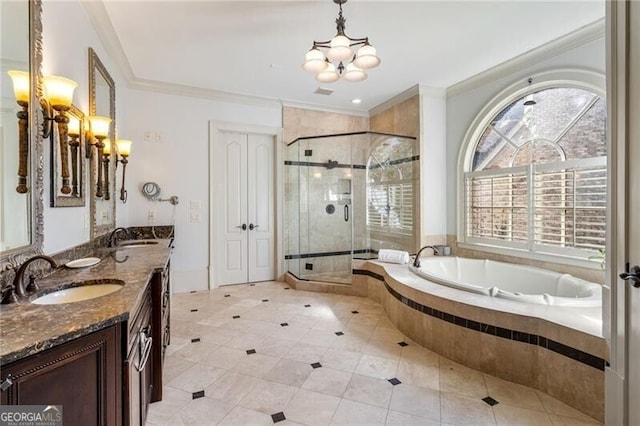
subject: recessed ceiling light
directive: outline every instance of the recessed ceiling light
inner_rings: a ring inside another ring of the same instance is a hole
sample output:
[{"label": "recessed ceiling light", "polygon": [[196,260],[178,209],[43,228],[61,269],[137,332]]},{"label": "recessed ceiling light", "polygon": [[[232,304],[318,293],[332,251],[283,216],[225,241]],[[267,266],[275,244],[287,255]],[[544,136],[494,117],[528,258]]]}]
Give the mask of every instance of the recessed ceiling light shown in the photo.
[{"label": "recessed ceiling light", "polygon": [[350,101],[354,104],[359,104],[363,101],[359,98],[355,98]]}]

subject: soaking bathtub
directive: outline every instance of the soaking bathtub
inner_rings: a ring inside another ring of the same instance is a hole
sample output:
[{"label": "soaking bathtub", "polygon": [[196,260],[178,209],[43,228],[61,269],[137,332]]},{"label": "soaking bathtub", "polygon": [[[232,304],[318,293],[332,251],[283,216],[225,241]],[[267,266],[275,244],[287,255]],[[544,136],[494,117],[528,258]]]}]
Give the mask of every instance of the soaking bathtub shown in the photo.
[{"label": "soaking bathtub", "polygon": [[458,289],[497,298],[521,302],[537,304],[573,307],[600,307],[602,302],[602,287],[598,284],[592,283],[572,276],[535,267],[507,263],[490,260],[435,256],[421,259],[419,269],[413,266],[409,267],[415,274],[432,282]]}]

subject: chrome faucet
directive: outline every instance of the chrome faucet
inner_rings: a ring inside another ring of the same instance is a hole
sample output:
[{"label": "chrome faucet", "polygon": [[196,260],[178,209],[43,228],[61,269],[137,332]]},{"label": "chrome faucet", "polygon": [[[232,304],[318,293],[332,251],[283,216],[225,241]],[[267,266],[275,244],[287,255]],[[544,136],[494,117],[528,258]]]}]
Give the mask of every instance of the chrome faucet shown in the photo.
[{"label": "chrome faucet", "polygon": [[114,229],[111,233],[108,240],[108,247],[113,247],[116,245],[117,241],[117,233],[121,231],[124,231],[128,239],[130,236],[129,232],[126,228],[122,227],[117,227],[119,228]]},{"label": "chrome faucet", "polygon": [[33,256],[25,261],[19,268],[16,273],[13,283],[13,290],[17,296],[21,297],[25,297],[28,292],[37,291],[38,289],[37,285],[34,279],[31,279],[29,284],[25,290],[24,283],[24,274],[26,270],[28,265],[34,261],[39,260],[44,260],[48,262],[53,269],[59,268],[57,263],[52,257],[45,255],[41,254]]},{"label": "chrome faucet", "polygon": [[432,245],[428,245],[423,247],[417,252],[413,264],[414,267],[420,267],[420,263],[419,259],[421,254],[424,249],[431,248],[433,251],[434,255],[440,255],[440,254],[439,250],[434,246]]}]

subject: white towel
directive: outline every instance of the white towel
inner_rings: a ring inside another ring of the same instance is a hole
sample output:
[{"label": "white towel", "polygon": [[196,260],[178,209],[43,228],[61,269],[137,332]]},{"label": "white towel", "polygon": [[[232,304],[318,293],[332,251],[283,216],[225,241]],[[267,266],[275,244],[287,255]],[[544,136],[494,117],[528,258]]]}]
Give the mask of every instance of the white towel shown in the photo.
[{"label": "white towel", "polygon": [[408,252],[404,251],[395,250],[387,249],[381,249],[378,253],[378,260],[382,262],[391,263],[401,264],[405,264],[409,263],[410,257]]}]

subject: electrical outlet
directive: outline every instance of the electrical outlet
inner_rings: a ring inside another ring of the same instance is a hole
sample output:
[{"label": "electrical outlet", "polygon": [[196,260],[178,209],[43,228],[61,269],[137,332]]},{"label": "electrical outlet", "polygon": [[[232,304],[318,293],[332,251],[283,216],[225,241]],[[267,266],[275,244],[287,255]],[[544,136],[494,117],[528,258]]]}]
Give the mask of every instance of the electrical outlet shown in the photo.
[{"label": "electrical outlet", "polygon": [[191,200],[190,203],[190,209],[193,210],[199,210],[201,207],[201,201],[199,200]]},{"label": "electrical outlet", "polygon": [[151,137],[152,132],[148,131],[145,131],[144,134],[144,141],[150,142],[152,138]]},{"label": "electrical outlet", "polygon": [[150,220],[154,220],[156,217],[156,212],[153,210],[149,210],[148,213],[148,219]]},{"label": "electrical outlet", "polygon": [[190,215],[190,219],[191,223],[199,223],[201,222],[201,218],[200,213],[194,212],[193,211]]},{"label": "electrical outlet", "polygon": [[155,133],[155,142],[160,143],[158,142],[162,142],[162,134],[160,132],[156,132],[158,133]]},{"label": "electrical outlet", "polygon": [[109,219],[109,212],[107,211],[103,211],[101,214],[101,219],[103,222],[107,222]]}]

